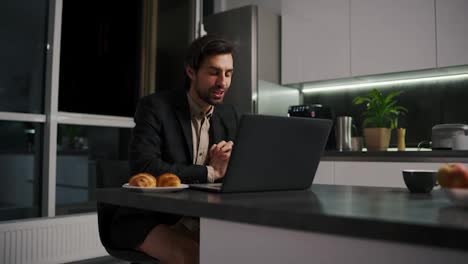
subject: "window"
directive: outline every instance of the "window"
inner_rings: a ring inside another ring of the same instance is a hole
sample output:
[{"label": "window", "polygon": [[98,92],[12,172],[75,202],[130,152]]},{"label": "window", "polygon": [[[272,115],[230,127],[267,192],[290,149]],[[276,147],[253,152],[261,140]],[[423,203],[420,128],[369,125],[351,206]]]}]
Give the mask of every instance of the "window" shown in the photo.
[{"label": "window", "polygon": [[42,146],[45,117],[44,113],[45,77],[47,46],[48,8],[48,0],[20,0],[18,1],[0,1],[0,32],[1,36],[0,47],[0,167],[1,174],[0,197],[0,221],[13,219],[37,217],[41,215],[42,165]]},{"label": "window", "polygon": [[95,211],[94,192],[97,187],[105,187],[103,183],[109,180],[102,177],[117,176],[115,175],[102,175],[97,170],[97,163],[104,161],[121,161],[126,164],[128,161],[128,146],[131,130],[130,128],[101,127],[91,126],[69,125],[59,125],[58,132],[56,183],[56,214],[59,215],[65,214]]},{"label": "window", "polygon": [[1,181],[0,188],[0,221],[21,218],[38,217],[40,213],[40,195],[41,185],[40,181],[41,169],[41,154],[42,124],[28,122],[0,121],[0,160]]},{"label": "window", "polygon": [[0,31],[1,35],[0,48],[0,111],[18,112],[43,113],[44,78],[46,45],[47,13],[48,1],[44,0],[21,0],[19,1],[0,1]]},{"label": "window", "polygon": [[195,11],[193,2],[188,0],[166,1],[98,1],[91,6],[84,1],[9,0],[0,2],[0,101],[0,167],[2,184],[0,188],[0,221],[13,219],[70,214],[95,211],[94,189],[107,184],[110,180],[98,169],[103,163],[122,165],[120,172],[128,166],[128,145],[133,124],[132,118],[139,98],[158,89],[171,89],[183,84],[183,55],[195,28],[191,23]]},{"label": "window", "polygon": [[139,39],[141,30],[141,1],[96,1],[90,6],[88,2],[76,1],[64,1],[63,6],[60,65],[59,104],[59,111],[92,114],[122,116],[133,116],[137,101],[139,97],[139,83],[140,45]]}]

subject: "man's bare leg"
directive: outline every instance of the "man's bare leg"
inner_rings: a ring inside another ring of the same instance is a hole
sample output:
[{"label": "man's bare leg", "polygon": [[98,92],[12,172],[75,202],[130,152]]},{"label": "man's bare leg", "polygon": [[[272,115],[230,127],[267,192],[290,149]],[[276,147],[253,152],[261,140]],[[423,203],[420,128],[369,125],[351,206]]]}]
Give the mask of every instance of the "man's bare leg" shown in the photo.
[{"label": "man's bare leg", "polygon": [[199,244],[189,236],[170,226],[162,224],[159,224],[150,231],[141,245],[137,249],[151,256],[160,260],[162,264],[195,264],[199,263]]}]

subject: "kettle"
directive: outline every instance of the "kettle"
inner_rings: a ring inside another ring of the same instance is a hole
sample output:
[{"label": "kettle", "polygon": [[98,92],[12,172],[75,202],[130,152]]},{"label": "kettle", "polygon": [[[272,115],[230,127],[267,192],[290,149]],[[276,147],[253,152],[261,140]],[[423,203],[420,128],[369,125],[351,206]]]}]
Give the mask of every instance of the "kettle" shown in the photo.
[{"label": "kettle", "polygon": [[468,125],[464,124],[439,124],[432,127],[432,132],[431,136],[432,144],[432,149],[438,149],[461,150],[468,150]]}]

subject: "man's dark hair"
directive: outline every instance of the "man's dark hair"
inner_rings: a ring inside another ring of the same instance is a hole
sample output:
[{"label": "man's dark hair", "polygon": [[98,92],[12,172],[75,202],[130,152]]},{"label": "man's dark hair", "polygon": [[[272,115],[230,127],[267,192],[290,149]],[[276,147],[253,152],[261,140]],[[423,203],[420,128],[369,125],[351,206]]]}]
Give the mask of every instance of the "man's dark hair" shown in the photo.
[{"label": "man's dark hair", "polygon": [[[206,35],[193,41],[188,49],[188,51],[184,61],[185,66],[189,66],[196,72],[198,71],[200,66],[206,57],[215,55],[228,54],[232,54],[234,51],[234,45],[229,41],[221,37],[213,35]],[[190,80],[185,73],[186,82],[185,80],[185,88],[188,90],[190,86]]]}]

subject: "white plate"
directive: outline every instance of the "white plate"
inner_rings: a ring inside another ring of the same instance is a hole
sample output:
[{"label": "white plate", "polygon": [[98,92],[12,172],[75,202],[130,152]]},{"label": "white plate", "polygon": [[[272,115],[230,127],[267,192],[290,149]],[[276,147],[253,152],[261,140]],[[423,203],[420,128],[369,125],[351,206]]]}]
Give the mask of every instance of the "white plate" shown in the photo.
[{"label": "white plate", "polygon": [[122,187],[133,191],[148,192],[175,192],[183,190],[189,187],[188,185],[184,184],[180,184],[180,186],[176,187],[143,187],[131,186],[127,183],[125,183]]},{"label": "white plate", "polygon": [[455,204],[459,206],[468,207],[468,189],[464,188],[442,188],[447,195]]}]

